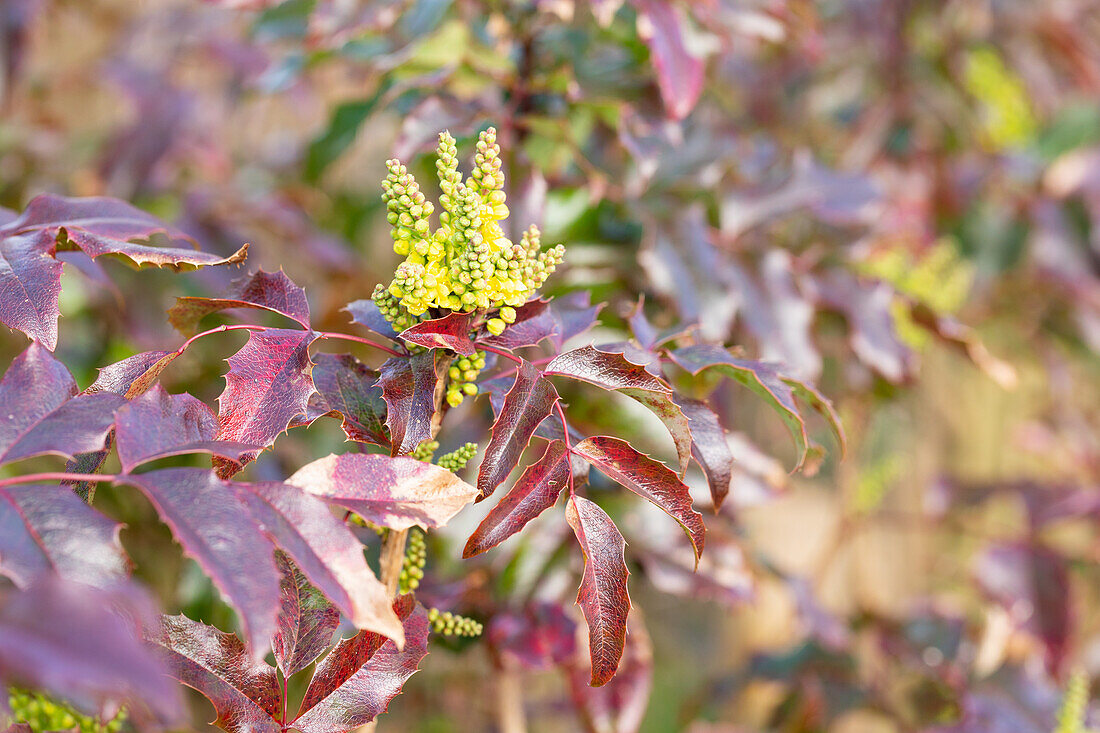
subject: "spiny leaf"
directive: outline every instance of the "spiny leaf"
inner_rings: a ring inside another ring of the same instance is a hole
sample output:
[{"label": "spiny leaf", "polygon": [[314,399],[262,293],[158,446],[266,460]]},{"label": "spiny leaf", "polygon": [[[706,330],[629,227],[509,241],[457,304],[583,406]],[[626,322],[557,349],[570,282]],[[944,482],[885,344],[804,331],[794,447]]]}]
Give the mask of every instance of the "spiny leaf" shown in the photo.
[{"label": "spiny leaf", "polygon": [[597,436],[586,439],[573,447],[573,451],[587,460],[598,469],[628,489],[645,498],[677,521],[684,529],[692,543],[697,562],[704,548],[705,528],[702,521],[702,515],[693,510],[691,497],[687,486],[664,464],[637,451],[621,439],[605,436]]},{"label": "spiny leaf", "polygon": [[716,511],[720,508],[730,489],[734,459],[726,439],[725,432],[720,423],[717,414],[703,402],[679,395],[673,395],[675,400],[689,420],[692,439],[692,454],[706,474],[713,503]]},{"label": "spiny leaf", "polygon": [[734,358],[723,347],[705,344],[680,349],[670,352],[671,359],[682,368],[693,374],[697,374],[709,368],[713,368],[743,384],[762,397],[780,416],[788,428],[795,442],[797,453],[796,470],[801,467],[806,457],[809,445],[803,418],[795,401],[792,389],[778,369],[777,365]]},{"label": "spiny leaf", "polygon": [[256,525],[248,510],[237,498],[233,490],[210,471],[196,468],[171,468],[123,477],[125,482],[138,488],[148,497],[187,555],[195,559],[238,613],[254,653],[261,656],[276,629],[275,621],[279,605],[279,575],[273,559],[274,546]]},{"label": "spiny leaf", "polygon": [[339,624],[339,613],[320,591],[309,583],[307,579],[284,552],[276,551],[276,562],[282,575],[280,584],[281,606],[278,621],[278,630],[273,641],[273,650],[277,666],[285,678],[303,670],[327,649]]},{"label": "spiny leaf", "polygon": [[306,329],[311,329],[309,305],[304,290],[293,282],[281,269],[274,273],[267,273],[261,269],[248,277],[236,281],[231,292],[225,298],[179,297],[168,313],[169,322],[179,331],[188,337],[198,332],[198,324],[205,316],[222,310],[236,308],[248,308],[261,309],[280,314],[297,322]]},{"label": "spiny leaf", "polygon": [[75,454],[102,449],[113,420],[113,409],[125,401],[117,395],[103,393],[76,397],[77,387],[68,370],[41,345],[33,343],[13,361],[0,383],[0,414],[6,417],[0,421],[0,463],[50,453],[72,458]]},{"label": "spiny leaf", "polygon": [[91,585],[106,587],[127,577],[129,568],[118,537],[121,526],[90,508],[67,488],[47,485],[21,485],[0,489],[0,572],[9,577],[19,586],[26,587],[43,575],[54,573],[66,579]]},{"label": "spiny leaf", "polygon": [[492,548],[520,530],[543,511],[553,505],[564,487],[568,485],[570,473],[570,456],[563,441],[555,440],[548,444],[545,452],[538,462],[527,468],[513,487],[490,512],[470,537],[463,551],[463,557],[468,558]]},{"label": "spiny leaf", "polygon": [[392,357],[381,365],[379,382],[387,408],[386,423],[392,442],[391,455],[406,455],[412,452],[419,444],[432,438],[432,420],[439,407],[441,397],[437,385],[445,357],[435,351],[429,351],[409,357]]},{"label": "spiny leaf", "polygon": [[516,309],[516,319],[499,335],[488,334],[478,339],[478,343],[509,350],[538,345],[542,341],[559,333],[559,325],[550,308],[550,301],[533,299]]},{"label": "spiny leaf", "polygon": [[[311,331],[266,329],[249,333],[249,340],[239,352],[227,360],[230,368],[225,376],[226,387],[219,399],[219,429],[217,439],[267,447],[299,417],[306,414],[309,399],[314,390],[310,375],[311,362],[307,351],[318,335]],[[232,474],[244,464],[254,459],[256,454],[248,454],[237,464],[222,465],[222,475]]]},{"label": "spiny leaf", "polygon": [[476,495],[476,489],[445,469],[404,456],[396,457],[374,454],[344,454],[327,456],[304,466],[286,481],[290,484],[300,487],[330,503],[352,511],[374,524],[397,530],[405,529],[414,525],[427,529],[443,526]]},{"label": "spiny leaf", "polygon": [[491,495],[500,484],[504,482],[515,467],[538,425],[550,414],[558,398],[556,390],[530,362],[523,361],[518,370],[512,387],[505,396],[503,406],[492,428],[492,434],[479,470],[477,486],[480,494],[479,500]]},{"label": "spiny leaf", "polygon": [[335,516],[326,502],[296,486],[275,482],[233,483],[233,488],[262,530],[291,557],[307,578],[323,592],[357,627],[381,633],[402,643],[401,628],[390,607],[390,601],[384,585],[377,579],[364,559],[361,543],[340,519]]},{"label": "spiny leaf", "polygon": [[274,669],[262,661],[254,660],[242,642],[233,635],[179,615],[164,617],[159,633],[152,634],[149,639],[168,666],[172,677],[204,695],[213,704],[217,717],[214,724],[231,733],[281,733],[284,728],[275,720],[281,713],[281,691]]},{"label": "spiny leaf", "polygon": [[244,455],[262,450],[262,446],[215,440],[218,429],[218,419],[205,404],[188,394],[169,395],[159,383],[153,389],[118,408],[115,413],[115,426],[118,455],[123,469],[127,472],[141,464],[169,456],[200,452],[207,452],[239,462]]},{"label": "spiny leaf", "polygon": [[614,675],[623,653],[626,637],[626,621],[631,605],[627,589],[628,570],[625,561],[625,541],[613,522],[600,507],[583,497],[575,496],[570,499],[566,509],[566,517],[576,536],[585,557],[584,571],[576,602],[581,608],[588,625],[591,662],[591,686],[600,686],[608,682]]},{"label": "spiny leaf", "polygon": [[440,318],[423,321],[400,333],[400,338],[407,342],[428,348],[447,348],[467,357],[475,354],[475,348],[469,334],[475,313],[452,312]]},{"label": "spiny leaf", "polygon": [[646,365],[632,362],[622,353],[600,350],[590,345],[560,355],[547,365],[544,374],[566,376],[588,382],[604,389],[616,391],[638,401],[652,411],[667,428],[676,445],[680,476],[684,475],[691,458],[691,435],[688,420],[680,408],[671,398],[671,388],[662,380],[647,370]]},{"label": "spiny leaf", "polygon": [[150,712],[164,727],[178,729],[185,721],[183,700],[177,685],[168,677],[166,665],[141,643],[135,624],[157,623],[153,603],[138,585],[127,583],[103,589],[47,576],[25,591],[7,590],[0,598],[0,665],[5,681],[16,680],[67,700],[86,713],[95,714],[104,708],[126,703],[136,724],[149,723]]},{"label": "spiny leaf", "polygon": [[56,247],[55,237],[46,232],[35,232],[19,235],[9,233],[4,228],[0,233],[0,292],[5,293],[0,299],[0,322],[12,329],[21,331],[33,340],[42,344],[50,351],[56,349],[58,334],[60,283],[63,266],[54,256]]},{"label": "spiny leaf", "polygon": [[397,598],[393,609],[402,620],[406,642],[401,651],[393,642],[366,631],[339,644],[320,664],[306,692],[299,715],[291,726],[305,733],[337,733],[354,729],[369,722],[387,709],[391,700],[399,694],[404,684],[417,670],[419,663],[427,653],[428,619],[426,610],[407,595]]},{"label": "spiny leaf", "polygon": [[355,441],[376,444],[389,449],[390,443],[385,424],[386,407],[381,390],[377,385],[379,373],[370,369],[349,354],[338,355],[321,353],[315,356],[312,377],[315,387],[329,408],[340,413],[343,419],[342,428],[349,439]]}]

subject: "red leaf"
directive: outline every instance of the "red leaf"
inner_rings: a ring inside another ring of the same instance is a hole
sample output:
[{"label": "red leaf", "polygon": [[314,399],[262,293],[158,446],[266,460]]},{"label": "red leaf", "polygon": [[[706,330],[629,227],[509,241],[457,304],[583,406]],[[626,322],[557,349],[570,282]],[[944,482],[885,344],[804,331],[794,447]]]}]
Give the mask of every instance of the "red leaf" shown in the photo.
[{"label": "red leaf", "polygon": [[521,612],[504,610],[493,615],[486,629],[486,639],[495,651],[518,662],[526,669],[544,670],[568,661],[575,656],[577,647],[576,623],[567,613],[563,605],[557,602],[535,602],[525,607]]},{"label": "red leaf", "polygon": [[350,355],[337,355],[321,353],[314,357],[315,365],[312,371],[312,377],[315,387],[329,408],[340,413],[343,418],[342,428],[349,439],[355,441],[376,444],[389,449],[390,443],[385,424],[386,406],[380,389],[377,385],[379,373],[367,367]]},{"label": "red leaf", "polygon": [[329,455],[306,465],[288,479],[287,483],[304,489],[328,502],[352,511],[374,524],[397,530],[405,529],[414,525],[427,529],[443,526],[476,495],[476,490],[446,469],[408,457],[390,457],[383,454],[357,454]]},{"label": "red leaf", "polygon": [[422,442],[431,439],[432,419],[438,407],[440,395],[435,394],[443,357],[433,350],[409,357],[392,357],[381,365],[379,382],[387,408],[386,423],[392,442],[391,455],[408,455]]},{"label": "red leaf", "polygon": [[102,449],[113,420],[113,410],[124,401],[120,396],[106,393],[75,397],[77,386],[66,368],[41,345],[33,342],[10,366],[0,383],[0,413],[7,416],[0,423],[0,463],[51,453],[71,458],[78,453]]},{"label": "red leaf", "polygon": [[169,322],[184,335],[194,335],[198,330],[198,324],[205,316],[222,310],[236,308],[248,308],[261,309],[280,314],[297,322],[305,328],[310,329],[310,311],[304,290],[292,282],[281,269],[275,273],[266,273],[262,269],[247,277],[236,281],[230,294],[223,298],[179,297],[173,307],[168,310]]},{"label": "red leaf", "polygon": [[232,733],[282,733],[283,728],[275,719],[282,714],[282,692],[273,667],[252,658],[245,646],[236,636],[179,615],[164,617],[161,630],[148,640],[154,644],[169,667],[171,676],[202,694],[213,704],[217,717],[214,724]]},{"label": "red leaf", "polygon": [[[309,372],[311,367],[308,348],[318,336],[311,331],[267,329],[249,332],[249,340],[239,352],[227,360],[230,368],[225,376],[226,387],[219,399],[219,429],[217,439],[267,447],[299,417],[305,415],[313,387]],[[242,456],[241,465],[255,459],[255,454]],[[223,473],[234,473],[240,466],[224,467]]]},{"label": "red leaf", "polygon": [[276,663],[285,678],[303,670],[327,649],[339,624],[339,613],[317,588],[313,586],[284,553],[276,551],[276,562],[282,574],[280,586],[282,602],[278,619],[278,630],[273,641],[273,649]]},{"label": "red leaf", "polygon": [[428,613],[409,596],[402,596],[394,604],[394,609],[402,620],[406,642],[401,651],[393,642],[366,631],[341,643],[321,662],[306,692],[299,716],[291,725],[304,733],[333,733],[351,730],[367,723],[386,711],[391,700],[399,694],[406,681],[415,673],[420,662],[427,653],[428,631]]},{"label": "red leaf", "polygon": [[0,294],[0,321],[10,328],[21,331],[33,340],[41,343],[51,351],[56,348],[58,335],[58,321],[60,314],[58,301],[61,290],[62,263],[55,259],[55,239],[47,233],[11,234],[6,227],[0,231]]},{"label": "red leaf", "polygon": [[399,334],[400,338],[408,342],[428,348],[447,348],[465,356],[472,356],[475,352],[474,344],[470,337],[471,324],[476,313],[453,312],[440,318],[423,321],[407,329]]},{"label": "red leaf", "polygon": [[563,488],[568,485],[570,473],[570,456],[563,441],[555,440],[548,444],[545,452],[538,462],[527,468],[513,487],[488,514],[469,539],[463,551],[463,557],[468,558],[481,553],[499,544],[520,530],[529,522],[555,503]]},{"label": "red leaf", "polygon": [[219,426],[217,418],[205,404],[188,394],[169,395],[159,384],[150,391],[121,406],[115,413],[117,449],[123,471],[130,472],[138,465],[169,456],[200,452],[207,452],[235,461],[241,460],[244,455],[262,450],[261,446],[214,440]]},{"label": "red leaf", "polygon": [[794,394],[788,380],[784,378],[775,364],[737,359],[720,346],[706,344],[688,347],[670,352],[671,359],[682,368],[693,374],[698,374],[707,368],[714,368],[748,387],[764,399],[776,411],[787,426],[795,442],[798,457],[795,470],[802,466],[808,452],[808,439],[803,418],[794,399]]},{"label": "red leaf", "polygon": [[390,607],[390,600],[384,585],[377,579],[364,559],[361,543],[340,519],[335,516],[326,502],[295,486],[274,482],[232,484],[238,496],[265,533],[291,557],[307,578],[323,592],[357,627],[381,633],[402,643],[400,625]]},{"label": "red leaf", "polygon": [[628,489],[645,498],[680,523],[692,543],[696,560],[701,556],[704,546],[705,530],[701,514],[693,511],[691,497],[687,486],[664,464],[637,451],[624,441],[613,437],[598,436],[586,439],[573,447],[573,451],[587,460],[598,469]]},{"label": "red leaf", "polygon": [[256,525],[248,510],[237,498],[232,488],[220,480],[210,471],[192,468],[173,468],[126,476],[123,481],[140,489],[150,500],[163,520],[170,528],[186,554],[196,560],[240,616],[242,625],[255,653],[261,656],[276,629],[275,621],[279,604],[279,574],[274,562],[272,544]]},{"label": "red leaf", "polygon": [[559,333],[559,325],[549,307],[550,301],[534,299],[516,309],[516,320],[499,335],[488,335],[480,338],[478,342],[501,349],[514,350],[525,347],[538,345],[541,341]]},{"label": "red leaf", "polygon": [[44,574],[55,573],[69,580],[106,587],[128,576],[129,568],[119,540],[120,525],[90,508],[66,487],[42,485],[21,485],[0,489],[0,571],[23,588]]},{"label": "red leaf", "polygon": [[614,675],[623,653],[626,636],[626,620],[631,606],[627,588],[628,571],[625,561],[625,541],[613,522],[601,508],[583,497],[575,496],[570,499],[566,511],[566,517],[575,534],[585,556],[585,565],[576,603],[580,605],[588,625],[591,663],[591,686],[600,686],[608,682]]},{"label": "red leaf", "polygon": [[688,418],[691,431],[693,455],[706,474],[711,495],[715,510],[720,508],[730,489],[734,459],[726,439],[726,435],[715,412],[703,402],[677,395],[674,398]]},{"label": "red leaf", "polygon": [[109,392],[133,399],[143,394],[151,388],[161,373],[179,354],[174,351],[152,351],[140,353],[99,369],[99,373],[95,381],[83,393],[92,394],[100,392]]},{"label": "red leaf", "polygon": [[135,622],[155,623],[153,604],[139,587],[129,584],[104,590],[55,578],[45,578],[23,592],[7,590],[0,599],[0,666],[6,683],[13,679],[70,701],[90,715],[123,702],[129,707],[131,717],[140,729],[151,711],[165,725],[175,729],[184,722],[184,705],[178,686],[169,678],[164,664],[141,641],[133,626]]},{"label": "red leaf", "polygon": [[681,477],[686,470],[691,456],[691,436],[688,419],[671,398],[671,388],[662,380],[647,370],[645,365],[630,361],[624,353],[602,351],[590,345],[560,355],[547,365],[544,374],[565,376],[585,381],[607,390],[612,390],[628,396],[644,405],[654,413],[666,427],[675,442]]},{"label": "red leaf", "polygon": [[592,722],[595,730],[619,733],[634,733],[641,727],[652,689],[653,677],[652,645],[648,633],[636,613],[631,619],[622,661],[614,678],[607,684],[598,688],[589,687],[587,665],[575,664],[569,672],[570,691],[573,703],[579,708],[584,719]]},{"label": "red leaf", "polygon": [[639,34],[649,47],[656,72],[658,84],[665,107],[670,117],[676,120],[683,120],[694,107],[702,90],[704,78],[704,65],[702,60],[691,53],[685,46],[683,23],[676,10],[667,0],[631,0],[638,11],[638,26]]},{"label": "red leaf", "polygon": [[553,385],[540,374],[538,369],[524,360],[518,370],[512,387],[505,396],[503,406],[492,428],[492,434],[479,470],[477,486],[482,499],[492,494],[499,485],[504,482],[515,467],[538,425],[550,414],[558,397]]},{"label": "red leaf", "polygon": [[193,243],[183,234],[169,227],[155,217],[119,200],[99,197],[73,198],[44,194],[33,199],[19,218],[0,231],[0,235],[34,233],[56,239],[60,248],[78,248],[93,258],[108,255],[117,256],[137,267],[150,265],[178,270],[237,263],[244,261],[248,248],[247,244],[228,258],[202,252],[189,247],[161,247],[139,244],[129,240],[147,240],[156,233],[165,233],[176,243]]}]

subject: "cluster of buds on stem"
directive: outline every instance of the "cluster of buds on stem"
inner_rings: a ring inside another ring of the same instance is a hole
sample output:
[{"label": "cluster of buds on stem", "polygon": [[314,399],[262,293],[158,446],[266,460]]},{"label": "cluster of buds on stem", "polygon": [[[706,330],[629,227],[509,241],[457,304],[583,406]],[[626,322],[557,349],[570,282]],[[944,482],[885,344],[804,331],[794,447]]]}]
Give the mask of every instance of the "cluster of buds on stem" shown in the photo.
[{"label": "cluster of buds on stem", "polygon": [[[404,257],[388,287],[377,287],[372,297],[385,317],[400,331],[426,318],[443,316],[450,311],[467,312],[478,310],[487,312],[486,329],[498,336],[516,317],[515,308],[524,304],[555,270],[565,256],[562,244],[543,251],[537,227],[532,226],[517,244],[507,238],[500,223],[510,215],[505,199],[501,156],[495,129],[490,128],[479,135],[472,173],[465,180],[459,171],[455,139],[447,132],[440,133],[436,167],[441,190],[438,228],[432,229],[430,218],[436,209],[425,197],[413,175],[396,159],[387,162],[388,174],[382,187],[396,252]],[[455,401],[460,402],[462,393],[457,391]]]}]

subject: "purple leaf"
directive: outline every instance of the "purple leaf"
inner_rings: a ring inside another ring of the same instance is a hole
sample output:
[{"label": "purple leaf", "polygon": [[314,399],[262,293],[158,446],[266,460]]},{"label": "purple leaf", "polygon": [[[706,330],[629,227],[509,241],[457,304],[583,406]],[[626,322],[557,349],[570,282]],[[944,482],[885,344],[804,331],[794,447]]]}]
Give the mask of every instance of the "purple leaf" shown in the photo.
[{"label": "purple leaf", "polygon": [[440,404],[441,390],[435,389],[445,361],[443,356],[434,350],[408,357],[392,357],[381,365],[379,382],[387,408],[386,423],[392,442],[391,455],[408,455],[422,442],[432,438],[432,422]]},{"label": "purple leaf", "polygon": [[273,647],[276,663],[285,678],[303,670],[321,655],[330,645],[340,620],[338,611],[308,580],[283,552],[276,552],[276,562],[282,574],[280,586],[282,602],[278,619],[278,630],[273,641]]},{"label": "purple leaf", "polygon": [[0,423],[0,463],[51,453],[71,458],[78,453],[102,449],[113,421],[113,409],[125,401],[120,396],[105,393],[75,397],[77,388],[67,369],[42,346],[33,342],[10,366],[0,383],[0,413],[7,416]]},{"label": "purple leaf", "polygon": [[106,255],[117,256],[137,267],[150,265],[178,270],[238,263],[244,261],[248,248],[247,244],[228,258],[198,251],[190,247],[161,247],[139,244],[129,240],[147,240],[156,233],[166,234],[176,243],[192,243],[181,233],[172,229],[153,216],[119,200],[99,197],[71,198],[42,193],[31,201],[18,219],[0,230],[0,237],[32,233],[43,238],[55,239],[61,249],[76,248],[95,258]]},{"label": "purple leaf", "polygon": [[568,485],[570,474],[570,456],[563,441],[555,440],[548,444],[545,452],[538,462],[528,467],[513,487],[498,503],[483,520],[469,539],[463,551],[463,557],[468,558],[481,553],[499,544],[520,530],[529,522],[555,503],[563,488]]},{"label": "purple leaf", "polygon": [[54,258],[56,244],[52,236],[42,232],[19,235],[11,234],[0,228],[0,322],[12,329],[21,331],[33,340],[41,343],[51,351],[56,348],[58,335],[58,319],[60,315],[58,300],[61,290],[62,263]]},{"label": "purple leaf", "polygon": [[266,310],[280,314],[295,321],[307,329],[311,328],[309,307],[304,290],[292,282],[281,269],[275,273],[266,273],[262,269],[247,277],[236,281],[230,294],[223,298],[179,297],[175,305],[168,311],[169,321],[178,331],[189,336],[197,332],[199,323],[205,316],[222,310],[236,308],[250,308]]},{"label": "purple leaf", "polygon": [[151,713],[163,724],[175,728],[184,722],[184,707],[179,688],[168,678],[166,667],[141,642],[134,623],[155,623],[153,604],[140,588],[129,584],[104,590],[55,578],[45,578],[23,592],[8,590],[0,599],[0,678],[5,683],[15,682],[39,688],[68,700],[91,715],[122,702],[130,706],[131,716],[139,725]]},{"label": "purple leaf", "polygon": [[705,344],[680,349],[670,352],[671,358],[678,366],[695,375],[709,368],[713,368],[743,384],[760,396],[777,412],[788,428],[795,442],[797,454],[796,470],[803,465],[809,446],[804,421],[796,403],[791,386],[784,379],[775,364],[737,359],[720,346]]},{"label": "purple leaf", "polygon": [[627,317],[627,322],[634,337],[642,348],[649,351],[654,349],[657,343],[658,335],[656,330],[645,315],[644,310],[644,304],[645,300],[643,295],[637,302]]},{"label": "purple leaf", "polygon": [[402,643],[400,626],[390,607],[390,600],[384,585],[377,579],[364,559],[361,543],[342,521],[334,515],[326,502],[296,486],[275,482],[231,484],[239,497],[266,535],[291,557],[307,578],[325,594],[357,627],[377,632]]},{"label": "purple leaf", "polygon": [[625,541],[613,522],[599,506],[582,497],[573,496],[567,505],[566,517],[576,536],[585,557],[584,571],[576,602],[581,607],[588,625],[591,663],[591,686],[600,686],[607,683],[614,675],[624,650],[626,635],[626,621],[631,605],[627,589],[628,570],[625,561]]},{"label": "purple leaf", "polygon": [[726,439],[726,435],[715,412],[703,402],[675,394],[674,399],[688,418],[692,437],[692,454],[705,472],[715,510],[720,508],[730,489],[734,459]]},{"label": "purple leaf", "polygon": [[[225,376],[226,387],[219,399],[219,430],[216,439],[267,447],[299,417],[306,414],[309,399],[314,390],[309,372],[312,365],[307,351],[317,336],[315,332],[277,329],[249,332],[249,340],[239,352],[227,360],[230,368]],[[222,466],[222,474],[232,474],[244,464],[254,459],[256,454],[243,455],[239,465]]]},{"label": "purple leaf", "polygon": [[694,511],[688,487],[664,464],[637,451],[624,441],[613,437],[597,436],[586,439],[573,447],[573,451],[587,460],[595,467],[626,488],[648,500],[678,522],[691,540],[697,563],[703,551],[705,532],[701,514]]},{"label": "purple leaf", "polygon": [[560,351],[566,341],[583,333],[595,325],[600,311],[603,307],[604,303],[598,303],[594,306],[590,304],[590,293],[586,290],[580,290],[554,299],[550,304],[549,309],[557,327],[555,332],[551,334],[551,338],[556,347]]},{"label": "purple leaf", "polygon": [[321,353],[314,357],[315,365],[312,371],[313,384],[329,408],[340,413],[343,418],[342,428],[350,440],[375,444],[389,448],[390,443],[385,424],[386,408],[380,388],[376,386],[379,376],[378,372],[370,369],[349,354],[337,355]]},{"label": "purple leaf", "polygon": [[218,419],[205,404],[188,394],[169,395],[159,384],[153,389],[118,408],[114,415],[118,456],[123,470],[129,472],[138,465],[169,456],[200,452],[207,452],[235,461],[243,460],[243,456],[262,450],[261,446],[214,440],[218,430]]},{"label": "purple leaf", "polygon": [[391,700],[399,694],[404,684],[417,670],[419,663],[427,653],[428,631],[428,618],[426,610],[407,595],[396,599],[394,609],[402,620],[406,642],[400,651],[394,642],[369,632],[364,632],[339,644],[319,665],[305,695],[299,715],[291,726],[303,733],[329,733],[352,730],[371,721],[386,710]]},{"label": "purple leaf", "polygon": [[0,571],[21,587],[27,586],[45,574],[54,573],[66,579],[97,586],[108,586],[127,577],[129,568],[118,537],[121,526],[90,508],[67,488],[47,485],[20,485],[0,489]]},{"label": "purple leaf", "polygon": [[506,395],[501,411],[492,427],[492,434],[479,470],[477,486],[480,496],[479,500],[491,495],[500,484],[504,482],[515,467],[538,425],[549,415],[558,398],[556,390],[531,363],[524,361],[519,366],[513,385]]},{"label": "purple leaf", "polygon": [[648,371],[645,365],[631,362],[625,354],[603,351],[590,345],[559,355],[546,366],[544,374],[565,376],[585,381],[607,390],[615,391],[630,397],[650,409],[665,425],[674,441],[679,463],[679,474],[683,476],[691,459],[691,434],[688,420],[679,406],[671,398],[672,390],[665,382]]},{"label": "purple leaf", "polygon": [[254,653],[261,656],[276,630],[275,621],[279,605],[279,574],[274,562],[272,544],[256,525],[248,510],[237,498],[233,489],[207,470],[192,468],[172,468],[123,477],[125,482],[138,488],[148,497],[187,555],[195,559],[238,613]]},{"label": "purple leaf", "polygon": [[354,323],[361,325],[378,334],[395,341],[399,338],[397,333],[381,313],[373,300],[369,299],[361,299],[348,304],[344,310],[350,314]]},{"label": "purple leaf", "polygon": [[576,653],[576,624],[559,602],[536,602],[524,608],[522,612],[504,611],[493,615],[486,629],[486,639],[498,653],[518,661],[524,668],[538,670],[548,669],[566,662],[573,658]]},{"label": "purple leaf", "polygon": [[217,717],[214,724],[232,733],[282,733],[283,728],[275,718],[281,716],[282,692],[273,667],[252,658],[244,644],[235,636],[180,615],[164,617],[160,631],[148,638],[169,668],[172,677],[204,695],[213,704]]},{"label": "purple leaf", "polygon": [[649,635],[637,614],[631,619],[623,657],[615,677],[607,684],[597,688],[589,686],[587,665],[574,664],[569,674],[570,691],[573,703],[580,709],[585,720],[593,721],[596,730],[618,733],[636,733],[643,721],[652,688],[653,674],[652,646]]},{"label": "purple leaf", "polygon": [[426,529],[443,526],[476,495],[476,490],[446,469],[408,457],[389,457],[384,454],[355,454],[331,455],[303,467],[287,480],[289,484],[300,487],[330,503],[352,511],[376,525],[401,530],[416,525]]},{"label": "purple leaf", "polygon": [[684,120],[694,107],[702,90],[704,78],[704,65],[702,60],[691,53],[686,47],[682,20],[671,3],[666,0],[630,0],[638,12],[638,32],[649,47],[663,102],[670,117],[675,120]]},{"label": "purple leaf", "polygon": [[452,312],[440,318],[423,321],[407,329],[399,334],[401,339],[410,343],[431,349],[438,348],[447,348],[465,356],[472,356],[475,352],[474,344],[470,337],[471,324],[476,313]]},{"label": "purple leaf", "polygon": [[133,399],[143,394],[151,388],[161,373],[180,353],[173,351],[151,351],[137,354],[100,369],[96,380],[83,393],[92,394],[100,392],[109,392]]},{"label": "purple leaf", "polygon": [[504,332],[497,336],[489,335],[479,338],[478,343],[508,350],[514,350],[525,347],[538,345],[542,341],[559,333],[559,325],[550,308],[550,302],[539,299],[533,299],[516,309],[516,320],[506,328]]}]

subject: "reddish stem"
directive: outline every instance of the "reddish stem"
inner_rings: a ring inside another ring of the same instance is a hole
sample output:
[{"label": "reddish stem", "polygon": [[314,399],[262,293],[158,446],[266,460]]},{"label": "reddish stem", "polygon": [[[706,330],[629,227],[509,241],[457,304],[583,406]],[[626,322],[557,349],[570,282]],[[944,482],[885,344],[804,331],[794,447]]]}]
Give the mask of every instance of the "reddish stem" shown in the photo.
[{"label": "reddish stem", "polygon": [[105,474],[88,474],[57,472],[40,473],[28,474],[0,479],[0,487],[40,481],[73,481],[96,482],[109,482],[119,480],[121,475]]},{"label": "reddish stem", "polygon": [[212,329],[194,335],[181,345],[177,350],[177,355],[181,355],[192,343],[201,338],[216,333],[238,330],[264,330],[268,327],[253,325],[238,324],[236,325],[222,325]]},{"label": "reddish stem", "polygon": [[524,360],[510,352],[483,344],[479,345],[481,349],[509,359],[519,365],[523,364]]},{"label": "reddish stem", "polygon": [[319,332],[319,337],[323,339],[336,339],[350,341],[365,344],[392,355],[402,357],[407,355],[366,338],[352,335],[335,332]]}]

